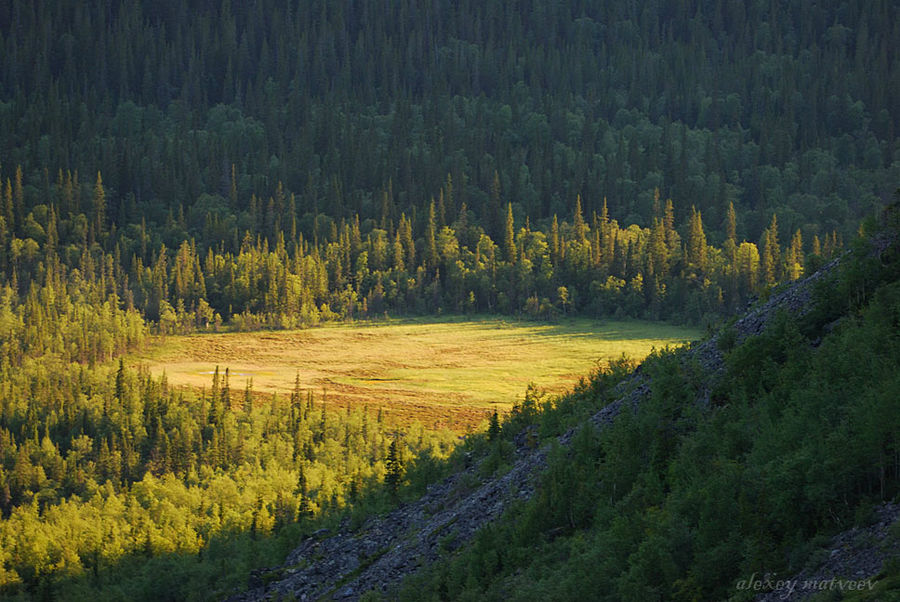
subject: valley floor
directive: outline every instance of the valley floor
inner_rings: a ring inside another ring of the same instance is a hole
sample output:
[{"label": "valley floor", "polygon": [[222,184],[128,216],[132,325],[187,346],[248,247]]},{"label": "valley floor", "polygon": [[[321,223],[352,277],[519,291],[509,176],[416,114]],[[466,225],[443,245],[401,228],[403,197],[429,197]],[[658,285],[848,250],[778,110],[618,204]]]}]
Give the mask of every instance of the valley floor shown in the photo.
[{"label": "valley floor", "polygon": [[368,405],[370,409],[383,408],[388,421],[404,425],[416,420],[429,427],[466,431],[478,426],[494,407],[503,412],[522,397],[530,382],[554,394],[566,391],[597,366],[624,355],[639,361],[653,349],[679,345],[700,337],[700,330],[658,322],[567,319],[553,323],[521,321],[491,317],[452,317],[423,320],[397,320],[326,326],[301,330],[171,336],[153,342],[143,352],[130,356],[132,366],[146,365],[155,376],[165,372],[170,384],[207,388],[217,366],[223,375],[228,367],[232,392],[243,390],[252,379],[253,392],[289,396],[298,377],[303,394],[311,390],[317,400],[339,407]]}]

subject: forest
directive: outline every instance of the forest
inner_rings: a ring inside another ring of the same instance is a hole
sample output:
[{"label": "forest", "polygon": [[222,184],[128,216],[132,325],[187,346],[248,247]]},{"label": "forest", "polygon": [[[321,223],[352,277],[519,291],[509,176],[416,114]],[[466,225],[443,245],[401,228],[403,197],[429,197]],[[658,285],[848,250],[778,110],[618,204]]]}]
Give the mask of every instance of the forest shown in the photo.
[{"label": "forest", "polygon": [[[506,600],[513,591],[518,599],[582,599],[587,591],[594,600],[755,600],[761,592],[740,590],[740,580],[755,572],[785,579],[836,551],[823,548],[835,533],[872,522],[874,508],[900,494],[900,415],[896,410],[900,353],[900,223],[895,205],[890,233],[858,239],[842,264],[814,286],[812,310],[800,318],[781,310],[764,333],[739,340],[733,325],[725,326],[716,342],[725,357],[724,375],[710,383],[699,366],[668,350],[647,359],[640,367],[651,378],[648,399],[633,411],[622,411],[611,426],[598,432],[585,418],[615,398],[629,371],[618,365],[598,372],[580,388],[537,411],[514,413],[498,432],[497,441],[510,441],[525,428],[537,429],[552,448],[535,497],[514,507],[502,519],[482,530],[465,549],[449,553],[385,597],[371,595],[368,600]],[[820,599],[893,600],[898,594],[900,567],[895,551],[862,592],[811,592]],[[571,445],[563,447],[552,435],[575,429]],[[896,546],[900,533],[895,521],[885,546]],[[767,588],[762,591],[786,599],[789,591]],[[853,550],[856,555],[873,553],[874,545]],[[709,403],[696,403],[709,385]]]},{"label": "forest", "polygon": [[[0,8],[0,595],[27,599],[148,598],[155,580],[166,574],[174,599],[216,597],[240,587],[255,562],[278,562],[295,539],[328,523],[392,505],[452,468],[455,447],[488,444],[414,426],[400,433],[373,407],[330,408],[298,382],[290,396],[274,397],[234,388],[224,366],[203,390],[189,391],[125,366],[121,358],[157,335],[313,327],[324,322],[444,314],[501,314],[550,321],[568,315],[663,320],[715,329],[728,316],[845,253],[863,217],[882,210],[900,182],[899,9],[889,0],[823,6],[806,0],[751,4],[713,0],[639,4],[624,2],[328,2],[320,0],[179,3],[142,0],[37,2],[12,0]],[[677,574],[683,592],[721,592],[715,576]],[[500,568],[469,583],[434,586],[465,595],[503,572]],[[742,371],[758,357],[735,351],[735,383],[756,386]],[[585,435],[585,448],[628,448],[628,441],[596,441]],[[657,495],[663,475],[658,467],[642,477]]]}]

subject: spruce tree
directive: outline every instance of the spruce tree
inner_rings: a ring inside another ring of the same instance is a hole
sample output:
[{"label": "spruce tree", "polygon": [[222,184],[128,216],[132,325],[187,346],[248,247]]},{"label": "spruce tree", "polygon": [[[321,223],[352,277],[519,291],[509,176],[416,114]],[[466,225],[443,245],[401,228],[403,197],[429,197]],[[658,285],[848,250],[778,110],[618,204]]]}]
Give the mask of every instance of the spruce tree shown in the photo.
[{"label": "spruce tree", "polygon": [[730,202],[726,213],[725,230],[725,236],[726,240],[730,240],[736,242],[736,215],[733,202]]},{"label": "spruce tree", "polygon": [[517,258],[517,250],[515,241],[514,220],[511,203],[508,203],[507,210],[504,232],[503,242],[504,254],[507,261],[512,264],[516,262]]},{"label": "spruce tree", "polygon": [[438,256],[436,242],[436,225],[435,204],[433,199],[429,206],[428,214],[426,223],[425,238],[425,262],[427,267],[432,270],[436,268],[438,261]]},{"label": "spruce tree", "polygon": [[798,228],[792,238],[790,246],[787,253],[786,261],[788,273],[786,276],[792,280],[797,280],[803,275],[805,259],[803,252],[803,244],[801,231]]},{"label": "spruce tree", "polygon": [[780,250],[778,243],[777,224],[777,219],[774,213],[770,225],[764,232],[762,243],[762,266],[764,282],[768,286],[774,285],[779,276]]},{"label": "spruce tree", "polygon": [[689,224],[688,243],[688,263],[696,269],[700,275],[705,273],[707,260],[707,243],[705,233],[703,229],[701,213],[692,206],[692,212]]},{"label": "spruce tree", "polygon": [[403,465],[397,445],[397,440],[395,436],[390,444],[386,460],[386,471],[385,482],[391,495],[396,497],[403,477]]},{"label": "spruce tree", "polygon": [[101,174],[98,170],[96,181],[93,190],[92,205],[93,227],[95,236],[99,238],[104,231],[105,227],[106,213],[106,194],[103,185]]},{"label": "spruce tree", "polygon": [[498,439],[501,431],[499,420],[498,412],[495,408],[490,419],[489,427],[488,432],[488,441],[494,441]]},{"label": "spruce tree", "polygon": [[583,244],[586,240],[586,227],[582,213],[581,195],[577,195],[573,218],[573,228],[576,241]]},{"label": "spruce tree", "polygon": [[556,214],[554,214],[551,227],[550,240],[550,249],[551,259],[554,265],[558,265],[559,261],[560,247],[560,242],[558,220]]}]

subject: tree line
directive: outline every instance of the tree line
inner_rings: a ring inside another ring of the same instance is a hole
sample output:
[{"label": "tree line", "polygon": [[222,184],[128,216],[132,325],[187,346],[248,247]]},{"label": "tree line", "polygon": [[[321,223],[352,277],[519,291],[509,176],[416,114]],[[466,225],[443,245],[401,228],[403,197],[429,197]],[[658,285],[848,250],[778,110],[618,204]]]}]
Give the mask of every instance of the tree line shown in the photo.
[{"label": "tree line", "polygon": [[[778,283],[796,279],[839,251],[843,238],[836,232],[804,242],[802,231],[782,232],[775,213],[757,242],[737,239],[738,217],[733,205],[725,213],[722,244],[710,244],[703,214],[693,206],[685,223],[676,222],[675,203],[656,192],[651,227],[621,224],[603,206],[586,216],[581,197],[576,197],[569,214],[534,223],[507,203],[499,239],[494,239],[463,205],[456,215],[446,209],[453,192],[451,177],[424,214],[401,215],[395,223],[385,212],[380,220],[336,219],[325,214],[297,216],[292,196],[279,185],[266,204],[251,198],[250,210],[233,216],[206,210],[200,228],[192,228],[184,215],[171,215],[168,227],[154,230],[143,222],[120,228],[106,218],[109,208],[101,173],[90,186],[80,183],[77,173],[60,174],[45,202],[26,208],[21,204],[21,169],[0,197],[0,266],[4,273],[3,320],[10,332],[6,354],[38,356],[56,349],[33,331],[47,324],[66,331],[55,340],[65,342],[64,357],[80,361],[109,358],[143,337],[143,318],[162,334],[218,329],[228,324],[240,329],[297,327],[337,319],[443,312],[498,312],[552,318],[571,313],[709,322],[737,308]],[[72,297],[82,299],[92,309],[84,319],[73,319]],[[106,328],[89,326],[107,313],[111,318]],[[311,221],[309,235],[298,224]]]}]

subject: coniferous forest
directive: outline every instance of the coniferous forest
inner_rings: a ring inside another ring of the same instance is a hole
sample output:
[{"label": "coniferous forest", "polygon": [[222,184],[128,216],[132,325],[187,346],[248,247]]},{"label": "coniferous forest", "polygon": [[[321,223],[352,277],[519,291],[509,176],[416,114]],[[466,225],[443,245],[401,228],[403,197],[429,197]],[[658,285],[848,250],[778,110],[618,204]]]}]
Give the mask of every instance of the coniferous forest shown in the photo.
[{"label": "coniferous forest", "polygon": [[[887,0],[855,3],[682,1],[669,3],[595,2],[340,2],[293,0],[178,2],[9,0],[0,4],[0,593],[24,599],[155,598],[164,590],[174,599],[220,597],[244,585],[251,567],[278,563],[302,535],[349,517],[352,522],[412,496],[460,463],[462,454],[489,450],[489,441],[410,426],[401,435],[376,407],[335,408],[298,381],[290,397],[266,396],[235,385],[224,365],[201,391],[186,391],[121,360],[156,335],[309,327],[332,321],[443,314],[498,314],[550,321],[568,315],[665,320],[715,329],[722,320],[847,252],[865,217],[883,210],[900,183],[900,7]],[[563,527],[566,537],[598,520],[593,537],[649,556],[637,534],[643,507],[667,508],[659,496],[674,490],[673,504],[692,505],[691,462],[719,462],[704,451],[718,443],[714,422],[692,431],[689,448],[666,447],[650,469],[611,465],[608,473],[628,488],[640,480],[650,493],[622,520],[588,512],[563,525],[539,498],[522,534],[498,525],[495,540],[515,542],[503,553],[488,539],[457,563],[483,564],[479,556],[518,553],[534,534]],[[742,347],[729,356],[729,381],[721,385],[739,424],[756,425],[749,397],[791,395],[780,376],[747,368],[797,334],[782,324],[783,336]],[[896,424],[867,440],[883,457],[881,482],[860,467],[844,515],[860,497],[896,491]],[[651,422],[672,409],[662,401],[608,438],[583,437],[581,452],[611,457],[617,449],[634,451]],[[653,585],[663,597],[722,595],[723,574],[678,566],[669,582]],[[510,577],[497,566],[458,583],[431,572],[417,585],[455,596],[501,595],[490,580]],[[620,599],[640,599],[656,561],[643,557],[602,566],[599,579],[621,576]],[[854,328],[869,337],[895,309],[890,288],[853,306]],[[856,350],[848,333],[796,365],[828,382],[829,360]],[[553,597],[573,592],[531,574],[527,586]],[[786,498],[778,518],[806,536],[832,519],[794,526]],[[747,555],[784,554],[789,542],[762,545],[771,528]],[[594,562],[587,552],[548,545],[544,552]],[[896,345],[896,320],[886,328],[884,348]],[[675,507],[653,525],[674,529]],[[619,491],[608,508],[621,509],[632,499]],[[891,414],[882,396],[872,393],[877,411]],[[732,449],[751,446],[732,433]],[[663,464],[678,478],[667,483]]]}]

